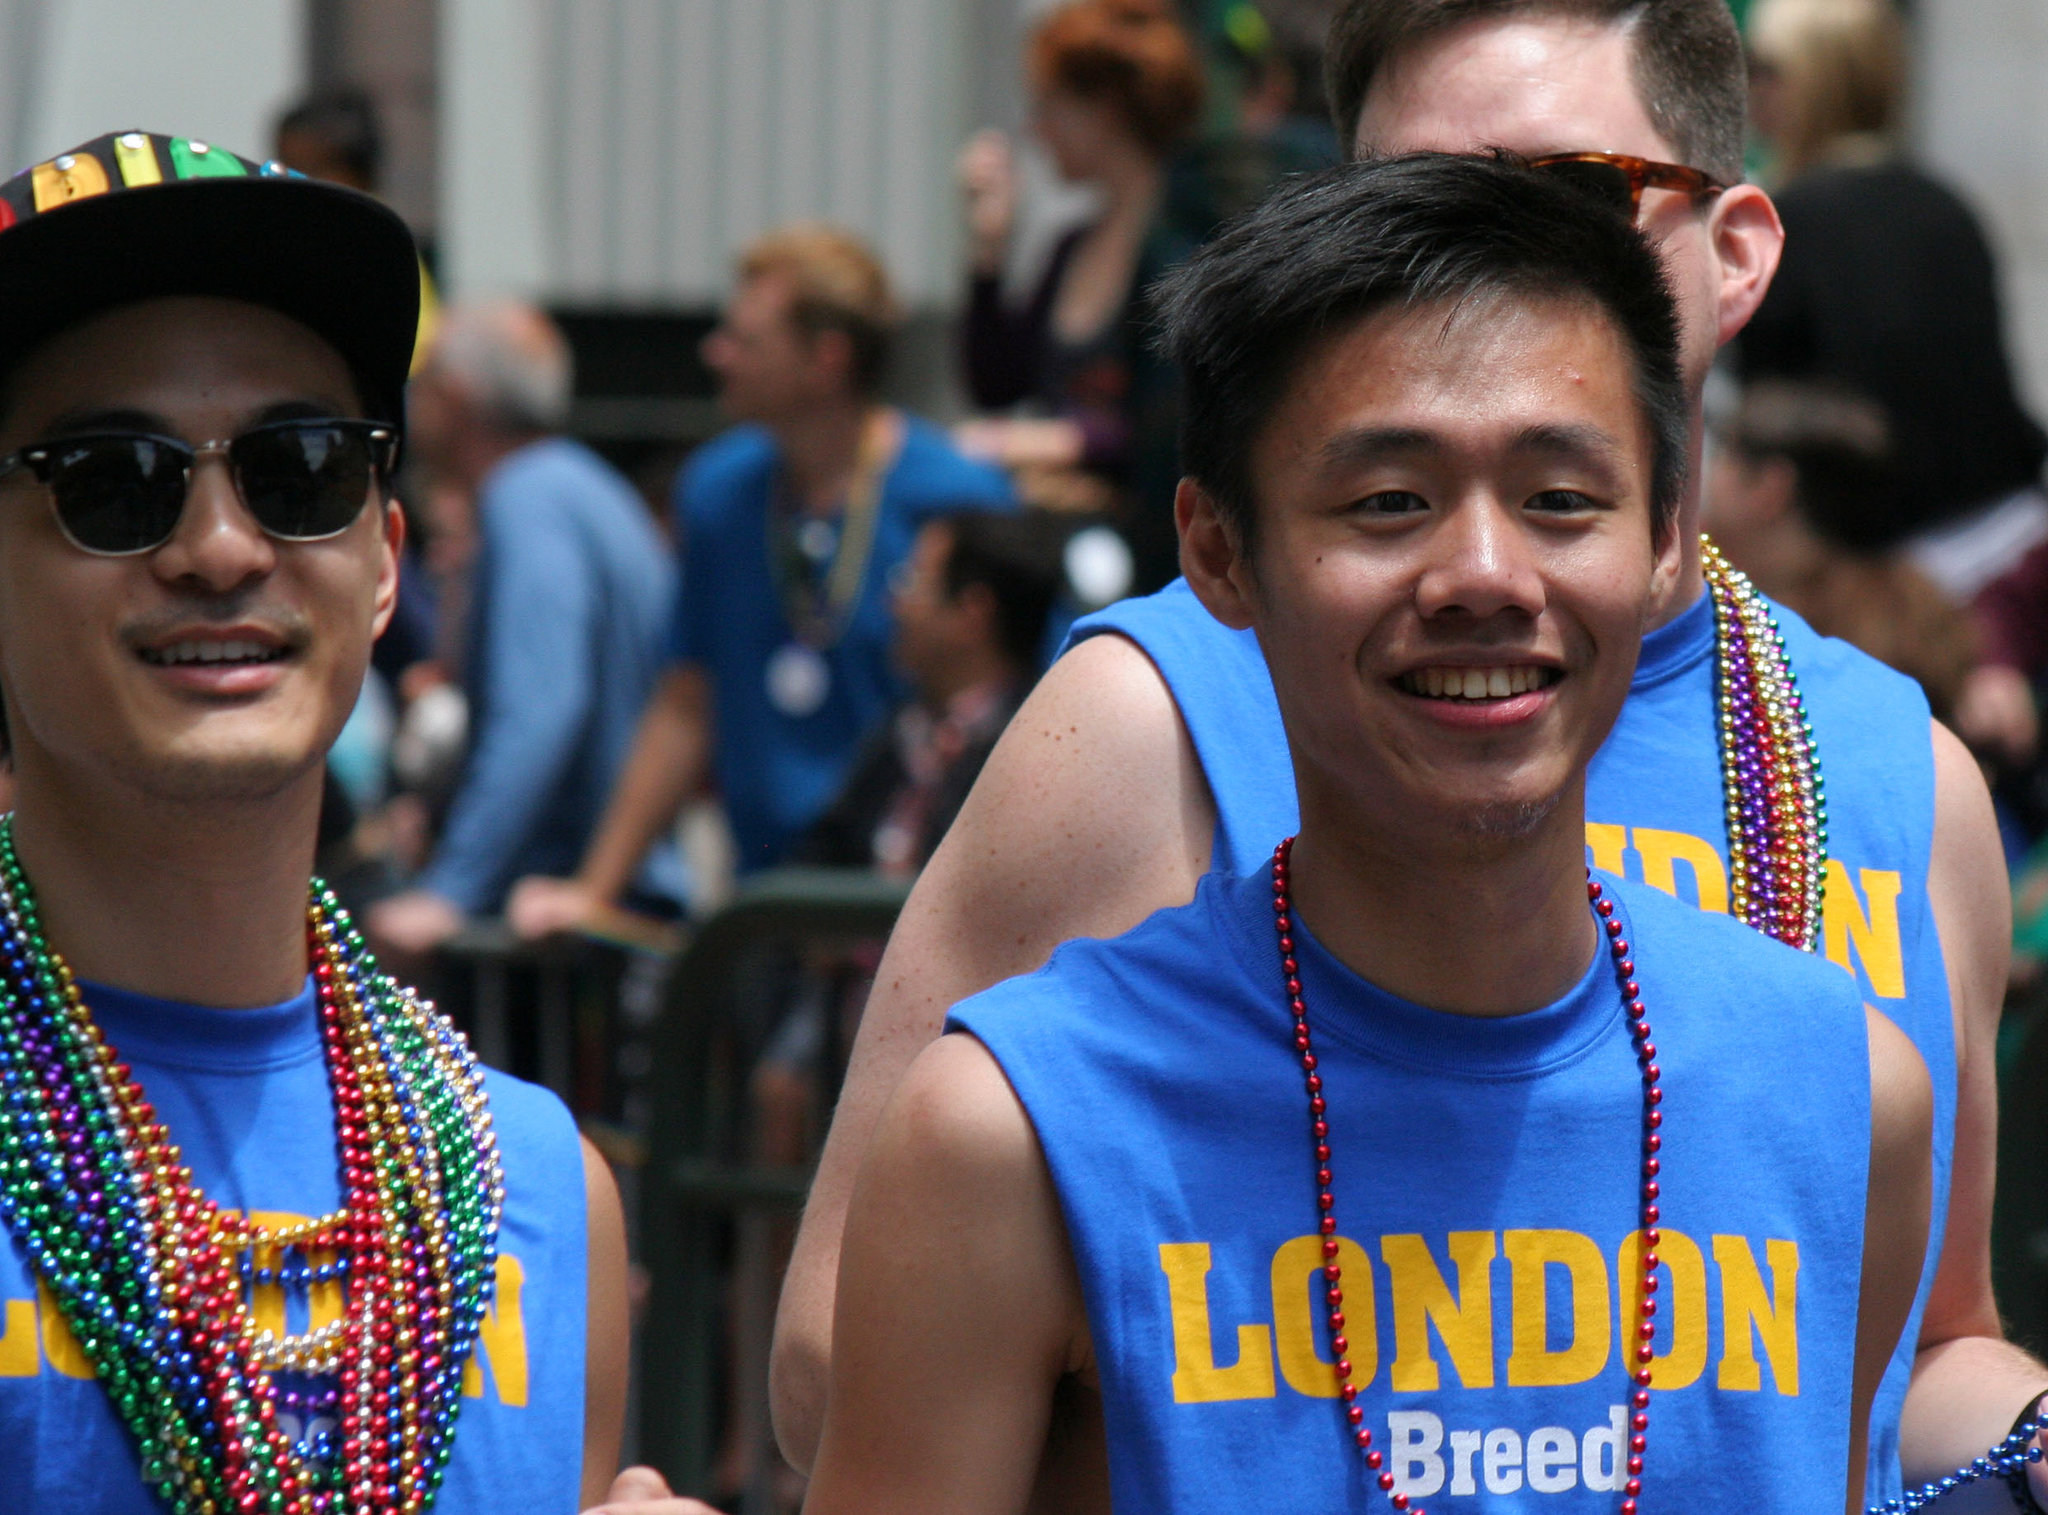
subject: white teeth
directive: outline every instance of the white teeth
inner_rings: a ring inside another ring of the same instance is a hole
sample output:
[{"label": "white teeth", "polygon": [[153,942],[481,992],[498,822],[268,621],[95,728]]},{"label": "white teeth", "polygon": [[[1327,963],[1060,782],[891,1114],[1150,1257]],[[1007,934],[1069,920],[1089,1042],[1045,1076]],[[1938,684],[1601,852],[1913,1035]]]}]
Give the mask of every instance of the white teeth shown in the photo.
[{"label": "white teeth", "polygon": [[1462,699],[1472,701],[1507,698],[1543,688],[1552,680],[1546,669],[1531,665],[1513,665],[1490,668],[1460,668],[1426,667],[1403,675],[1399,681],[1408,692],[1432,698]]},{"label": "white teeth", "polygon": [[236,639],[232,640],[184,640],[167,646],[145,649],[142,654],[146,661],[161,666],[254,662],[268,662],[281,655],[278,650],[250,640]]}]

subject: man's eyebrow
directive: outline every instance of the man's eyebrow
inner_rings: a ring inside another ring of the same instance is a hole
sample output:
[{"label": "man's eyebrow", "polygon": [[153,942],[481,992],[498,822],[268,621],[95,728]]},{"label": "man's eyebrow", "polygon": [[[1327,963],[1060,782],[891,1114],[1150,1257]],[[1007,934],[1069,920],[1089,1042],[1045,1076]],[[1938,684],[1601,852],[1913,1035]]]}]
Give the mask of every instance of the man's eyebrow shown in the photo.
[{"label": "man's eyebrow", "polygon": [[297,398],[271,404],[256,413],[249,424],[259,425],[286,420],[348,418],[356,413],[355,406],[339,404],[334,401],[311,398]]},{"label": "man's eyebrow", "polygon": [[[61,413],[42,428],[42,434],[50,437],[83,435],[105,432],[143,432],[176,438],[179,430],[165,417],[141,408],[115,407],[82,407]],[[281,421],[316,418],[347,417],[354,408],[321,398],[303,397],[273,402],[254,413],[239,429]],[[194,441],[217,440],[196,437]]]},{"label": "man's eyebrow", "polygon": [[162,435],[170,434],[169,424],[164,417],[144,410],[115,407],[92,408],[82,407],[61,413],[43,426],[42,433],[47,436],[82,435],[103,432],[147,432]]},{"label": "man's eyebrow", "polygon": [[1415,427],[1364,427],[1344,431],[1326,441],[1319,450],[1323,465],[1334,468],[1367,465],[1390,458],[1438,454],[1445,450],[1443,439],[1427,429]]},{"label": "man's eyebrow", "polygon": [[1599,427],[1578,423],[1544,423],[1525,428],[1513,439],[1512,450],[1521,453],[1533,453],[1594,466],[1612,472],[1620,472],[1626,468],[1626,451],[1619,440]]}]

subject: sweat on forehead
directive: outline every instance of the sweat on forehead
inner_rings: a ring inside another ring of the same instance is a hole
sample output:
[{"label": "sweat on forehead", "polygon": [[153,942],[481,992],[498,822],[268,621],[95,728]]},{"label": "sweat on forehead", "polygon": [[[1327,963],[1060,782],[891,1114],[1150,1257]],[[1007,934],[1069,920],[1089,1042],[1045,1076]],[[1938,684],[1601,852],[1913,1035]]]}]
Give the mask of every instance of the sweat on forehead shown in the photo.
[{"label": "sweat on forehead", "polygon": [[1611,319],[1633,364],[1634,389],[1653,443],[1650,505],[1660,535],[1678,507],[1687,454],[1688,412],[1678,368],[1678,321],[1658,258],[1641,235],[1618,216],[1589,213],[1583,194],[1508,159],[1418,154],[1339,168],[1294,182],[1231,227],[1164,281],[1158,294],[1163,351],[1179,368],[1182,385],[1182,468],[1208,491],[1242,540],[1252,540],[1252,451],[1274,409],[1322,341],[1376,311],[1394,307],[1469,306],[1505,296],[1588,305]]}]

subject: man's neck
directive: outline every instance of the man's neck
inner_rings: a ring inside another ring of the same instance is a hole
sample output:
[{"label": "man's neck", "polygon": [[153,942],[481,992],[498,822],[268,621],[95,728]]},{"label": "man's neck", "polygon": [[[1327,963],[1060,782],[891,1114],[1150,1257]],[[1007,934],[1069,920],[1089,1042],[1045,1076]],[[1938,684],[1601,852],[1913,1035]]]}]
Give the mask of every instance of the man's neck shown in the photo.
[{"label": "man's neck", "polygon": [[506,430],[491,428],[479,428],[464,437],[455,471],[460,483],[472,493],[478,490],[505,459],[544,437],[544,433]]},{"label": "man's neck", "polygon": [[1673,621],[1694,605],[1706,590],[1702,566],[1701,539],[1697,524],[1697,511],[1681,512],[1680,537],[1681,560],[1678,573],[1653,608],[1651,622],[1644,630],[1653,631]]},{"label": "man's neck", "polygon": [[1675,620],[1698,601],[1705,590],[1701,548],[1702,492],[1705,426],[1702,394],[1696,392],[1692,401],[1692,420],[1686,481],[1677,512],[1677,529],[1681,556],[1678,573],[1653,607],[1648,632]]},{"label": "man's neck", "polygon": [[[1478,1017],[1506,1016],[1539,1008],[1568,994],[1585,972],[1596,944],[1584,886],[1583,793],[1575,791],[1524,836],[1374,835],[1333,807],[1317,806],[1304,794],[1302,829],[1290,872],[1296,912],[1321,944],[1354,972],[1386,991],[1433,1009]],[[1318,809],[1332,814],[1321,824]]]},{"label": "man's neck", "polygon": [[320,770],[268,799],[193,803],[57,778],[28,763],[17,775],[16,845],[37,901],[46,942],[63,955],[78,978],[167,999],[223,1008],[247,1008],[280,1002],[300,991],[307,970],[306,911],[322,788]]},{"label": "man's neck", "polygon": [[889,412],[856,396],[840,402],[822,405],[771,426],[780,451],[786,486],[797,507],[808,514],[829,515],[841,506],[856,471],[870,427],[881,425]]}]

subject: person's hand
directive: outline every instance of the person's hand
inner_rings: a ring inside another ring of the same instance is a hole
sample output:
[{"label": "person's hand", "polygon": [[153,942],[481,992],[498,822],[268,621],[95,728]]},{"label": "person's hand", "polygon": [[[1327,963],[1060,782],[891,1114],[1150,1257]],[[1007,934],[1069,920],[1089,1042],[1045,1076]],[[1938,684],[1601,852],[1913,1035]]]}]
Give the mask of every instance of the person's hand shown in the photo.
[{"label": "person's hand", "polygon": [[1012,150],[1006,134],[991,128],[974,134],[958,158],[957,173],[966,203],[966,215],[972,259],[978,271],[992,274],[1000,269],[1014,223],[1017,203],[1016,175]]},{"label": "person's hand", "polygon": [[585,1511],[583,1515],[720,1515],[712,1507],[700,1501],[673,1495],[661,1474],[652,1468],[637,1465],[620,1473],[608,1492],[605,1503]]},{"label": "person's hand", "polygon": [[2031,761],[2037,750],[2040,735],[2039,716],[2031,686],[2024,673],[2007,665],[1987,664],[1974,668],[1965,679],[1953,712],[1956,731],[1972,749],[2018,767]]},{"label": "person's hand", "polygon": [[599,903],[579,880],[535,875],[522,879],[515,885],[506,905],[506,919],[518,936],[529,940],[583,929],[596,914]]},{"label": "person's hand", "polygon": [[364,924],[373,947],[379,955],[398,960],[421,960],[465,925],[465,913],[449,900],[425,890],[411,890],[387,898],[371,908]]}]

